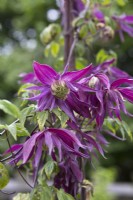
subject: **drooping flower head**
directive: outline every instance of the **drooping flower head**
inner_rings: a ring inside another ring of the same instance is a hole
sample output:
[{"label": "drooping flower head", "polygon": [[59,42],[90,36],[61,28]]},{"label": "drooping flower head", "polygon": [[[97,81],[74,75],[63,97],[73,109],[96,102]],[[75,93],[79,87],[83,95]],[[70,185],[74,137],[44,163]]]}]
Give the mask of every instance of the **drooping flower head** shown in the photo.
[{"label": "drooping flower head", "polygon": [[118,30],[120,37],[120,38],[122,42],[124,41],[124,37],[123,32],[125,32],[131,37],[133,37],[133,27],[130,25],[133,24],[133,15],[129,15],[123,14],[119,16],[114,15],[112,18],[117,24],[118,26]]},{"label": "drooping flower head", "polygon": [[92,13],[95,18],[100,22],[104,23],[105,21],[104,17],[104,13],[100,10],[99,5],[96,4],[93,9],[93,12]]}]

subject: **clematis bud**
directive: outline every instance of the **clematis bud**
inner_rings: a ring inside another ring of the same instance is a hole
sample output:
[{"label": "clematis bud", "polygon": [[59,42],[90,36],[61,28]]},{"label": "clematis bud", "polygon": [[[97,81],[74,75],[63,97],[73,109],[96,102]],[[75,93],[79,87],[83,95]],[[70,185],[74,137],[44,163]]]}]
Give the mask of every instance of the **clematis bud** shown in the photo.
[{"label": "clematis bud", "polygon": [[112,39],[114,36],[114,30],[109,26],[105,26],[104,32],[104,36],[110,39]]},{"label": "clematis bud", "polygon": [[100,22],[96,24],[96,27],[98,30],[104,28],[105,26],[105,24],[101,22]]},{"label": "clematis bud", "polygon": [[99,80],[96,76],[93,76],[89,81],[89,86],[90,88],[94,88],[96,84]]},{"label": "clematis bud", "polygon": [[69,94],[70,91],[69,88],[68,88],[63,80],[57,80],[59,81],[55,81],[51,86],[52,94],[59,99],[64,100],[66,99],[68,94]]},{"label": "clematis bud", "polygon": [[43,44],[45,45],[51,42],[60,32],[60,26],[57,24],[51,24],[43,30],[40,35],[40,38]]}]

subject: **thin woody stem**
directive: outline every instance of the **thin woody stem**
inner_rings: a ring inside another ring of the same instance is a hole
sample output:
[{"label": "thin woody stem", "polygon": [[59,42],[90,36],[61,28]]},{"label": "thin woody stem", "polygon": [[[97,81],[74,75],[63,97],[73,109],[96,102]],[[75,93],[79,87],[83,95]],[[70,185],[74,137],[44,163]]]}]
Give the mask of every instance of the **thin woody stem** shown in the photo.
[{"label": "thin woody stem", "polygon": [[[73,43],[74,38],[73,37],[74,31],[73,33],[72,23],[71,25],[73,18],[73,11],[72,13],[73,7],[73,0],[64,0],[64,20],[63,18],[64,22],[64,34],[65,32],[64,37],[65,41],[64,48],[64,63],[66,67],[68,63],[70,68],[70,70],[74,70],[74,65],[75,67],[74,61],[75,63],[74,53],[72,50],[71,55],[72,56],[68,56],[70,55],[69,51],[70,53],[71,46]],[[68,62],[68,57],[69,59],[69,64]]]},{"label": "thin woody stem", "polygon": [[70,50],[66,64],[64,71],[65,72],[69,71],[68,70],[69,65],[70,66],[71,59],[73,55],[74,50],[77,40],[78,40],[77,33],[76,33],[72,44]]}]

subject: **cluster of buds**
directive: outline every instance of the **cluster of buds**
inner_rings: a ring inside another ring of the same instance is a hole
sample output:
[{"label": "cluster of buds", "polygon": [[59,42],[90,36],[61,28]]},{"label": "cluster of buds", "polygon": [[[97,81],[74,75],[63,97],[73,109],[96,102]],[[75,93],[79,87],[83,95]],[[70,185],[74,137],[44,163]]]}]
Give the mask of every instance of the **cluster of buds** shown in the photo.
[{"label": "cluster of buds", "polygon": [[106,23],[99,22],[98,24],[97,22],[96,28],[97,26],[97,30],[101,33],[99,34],[101,39],[109,40],[114,38],[114,33],[115,33],[111,26],[104,24]]}]

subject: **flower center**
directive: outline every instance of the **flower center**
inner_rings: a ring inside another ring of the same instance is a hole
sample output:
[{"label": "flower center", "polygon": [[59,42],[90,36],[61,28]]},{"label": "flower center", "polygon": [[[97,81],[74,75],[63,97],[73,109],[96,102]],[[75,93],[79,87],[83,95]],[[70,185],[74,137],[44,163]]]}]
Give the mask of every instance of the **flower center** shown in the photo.
[{"label": "flower center", "polygon": [[63,80],[58,80],[54,82],[51,86],[52,94],[59,99],[64,100],[66,99],[68,94],[69,94],[70,91],[69,88],[68,88]]}]

